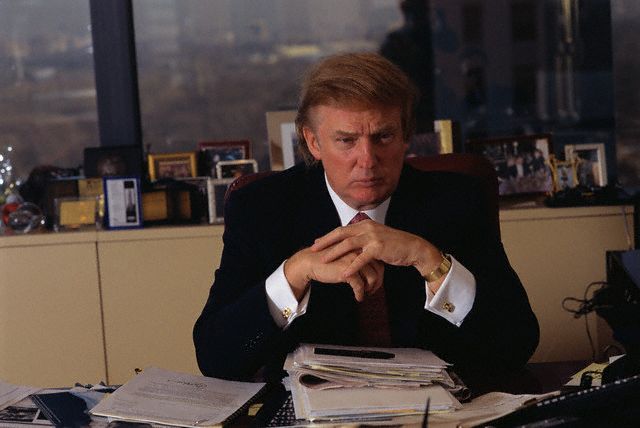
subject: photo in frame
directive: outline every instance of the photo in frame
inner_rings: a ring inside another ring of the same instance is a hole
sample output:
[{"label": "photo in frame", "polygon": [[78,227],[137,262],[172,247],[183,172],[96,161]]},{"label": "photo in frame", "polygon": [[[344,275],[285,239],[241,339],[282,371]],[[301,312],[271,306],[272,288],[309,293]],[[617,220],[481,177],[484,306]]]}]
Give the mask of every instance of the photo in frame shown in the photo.
[{"label": "photo in frame", "polygon": [[219,161],[243,160],[251,158],[251,152],[250,141],[246,140],[238,140],[236,141],[198,142],[199,160],[199,172],[201,176],[207,176],[215,178],[217,173],[216,166]]},{"label": "photo in frame", "polygon": [[[297,114],[297,110],[284,110],[280,111],[270,111],[266,112],[267,131],[268,135],[270,162],[271,170],[275,171],[285,169],[285,156],[283,144],[283,125],[287,124],[285,129],[290,130],[292,125],[295,131],[295,119]],[[289,132],[286,132],[290,139],[285,143],[289,146],[293,146],[294,141]],[[292,162],[289,156],[288,164]],[[295,152],[292,147],[291,154]]]},{"label": "photo in frame", "polygon": [[99,215],[99,205],[100,197],[92,196],[80,196],[78,197],[70,197],[56,198],[55,201],[56,212],[54,228],[55,231],[79,230],[85,228],[95,229],[101,219]]},{"label": "photo in frame", "polygon": [[425,132],[427,133],[414,134],[409,141],[409,147],[406,153],[406,157],[419,157],[423,156],[436,155],[441,153],[441,147],[440,134],[436,132]]},{"label": "photo in frame", "polygon": [[578,178],[576,172],[576,164],[573,160],[563,161],[558,160],[552,157],[551,161],[551,165],[553,180],[553,193],[558,192],[576,187],[578,184]]},{"label": "photo in frame", "polygon": [[127,177],[104,177],[103,180],[105,205],[104,222],[105,227],[109,229],[118,229],[137,228],[142,227],[140,181],[138,177],[133,176]]},{"label": "photo in frame", "polygon": [[286,169],[295,165],[303,161],[303,159],[299,151],[298,144],[298,136],[296,130],[295,123],[288,122],[281,124],[281,136],[283,164],[283,168]]},{"label": "photo in frame", "polygon": [[153,181],[165,178],[173,178],[196,177],[197,168],[195,152],[176,152],[178,153],[155,154],[148,154],[149,178]]},{"label": "photo in frame", "polygon": [[585,144],[565,145],[565,159],[568,161],[573,161],[575,164],[576,173],[578,184],[589,187],[603,187],[607,185],[607,173],[605,153],[605,147],[603,143],[596,143],[592,144]]},{"label": "photo in frame", "polygon": [[92,177],[142,175],[143,165],[143,158],[142,147],[139,145],[126,145],[122,146],[113,146],[91,147],[85,148],[83,153],[84,161],[84,177]]},{"label": "photo in frame", "polygon": [[234,178],[258,172],[258,168],[257,161],[253,159],[245,159],[247,160],[225,161],[219,161],[216,166],[217,172],[217,177],[222,179],[227,178]]},{"label": "photo in frame", "polygon": [[482,154],[492,162],[496,171],[498,178],[500,196],[507,196],[543,194],[552,192],[554,188],[550,159],[552,152],[550,134],[505,137],[493,139],[475,140],[468,141],[466,145],[468,152]]},{"label": "photo in frame", "polygon": [[214,224],[219,224],[224,223],[224,206],[226,193],[229,187],[235,180],[235,178],[227,178],[225,179],[211,179],[207,181],[209,217],[209,223]]}]

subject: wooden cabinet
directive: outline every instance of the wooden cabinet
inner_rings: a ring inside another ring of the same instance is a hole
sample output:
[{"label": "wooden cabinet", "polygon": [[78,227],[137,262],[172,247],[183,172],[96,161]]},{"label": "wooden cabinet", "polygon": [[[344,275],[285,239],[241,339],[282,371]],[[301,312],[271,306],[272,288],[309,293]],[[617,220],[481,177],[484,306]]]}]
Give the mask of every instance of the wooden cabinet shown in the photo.
[{"label": "wooden cabinet", "polygon": [[[501,211],[501,229],[503,242],[508,256],[527,291],[531,304],[540,324],[541,340],[532,360],[536,362],[591,359],[591,349],[587,335],[584,318],[575,318],[561,307],[564,297],[583,298],[588,285],[593,282],[606,280],[606,270],[605,255],[607,250],[624,250],[629,248],[633,241],[633,207],[614,206],[610,207],[543,208],[508,210]],[[592,312],[588,317],[590,329],[596,349],[601,352],[607,344],[611,344],[610,332],[605,322]]]},{"label": "wooden cabinet", "polygon": [[0,379],[12,383],[40,386],[73,385],[76,381],[97,382],[106,378],[96,252],[96,233],[80,233],[73,234],[54,234],[27,236],[0,237]]},{"label": "wooden cabinet", "polygon": [[205,303],[221,255],[222,245],[221,237],[223,228],[219,226],[202,226],[105,233],[101,235],[98,247],[100,264],[100,273],[103,302],[105,342],[109,383],[125,383],[134,373],[134,369],[154,366],[176,371],[199,373],[196,362],[192,337],[193,326]]},{"label": "wooden cabinet", "polygon": [[123,383],[133,375],[135,369],[152,365],[178,371],[198,373],[192,341],[192,327],[206,300],[222,250],[222,226],[193,226],[117,231],[73,232],[0,237],[0,379],[11,383],[41,386],[63,386],[81,382]]},{"label": "wooden cabinet", "polygon": [[[0,237],[0,379],[13,383],[46,386],[72,385],[75,381],[122,383],[130,379],[136,369],[152,365],[178,371],[198,373],[192,341],[192,327],[204,304],[221,256],[223,226],[201,226],[163,227],[122,231],[73,232]],[[583,319],[576,319],[561,307],[564,297],[582,298],[588,283],[605,280],[605,251],[626,249],[632,233],[632,207],[590,207],[586,208],[540,208],[501,210],[501,228],[504,245],[513,266],[522,280],[541,325],[541,341],[532,361],[557,361],[591,358],[591,353]],[[610,342],[604,323],[591,313],[590,325],[597,349]]]}]

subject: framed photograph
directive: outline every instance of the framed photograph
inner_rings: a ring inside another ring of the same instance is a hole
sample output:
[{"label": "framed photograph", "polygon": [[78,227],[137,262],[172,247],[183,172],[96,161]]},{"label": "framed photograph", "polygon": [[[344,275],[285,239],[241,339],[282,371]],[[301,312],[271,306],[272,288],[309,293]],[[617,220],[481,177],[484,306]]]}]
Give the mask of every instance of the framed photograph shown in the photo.
[{"label": "framed photograph", "polygon": [[285,169],[293,166],[297,163],[304,161],[298,149],[298,136],[296,130],[295,123],[291,122],[281,123],[281,142],[282,146],[283,168]]},{"label": "framed photograph", "polygon": [[409,142],[409,147],[406,154],[406,157],[413,157],[435,155],[442,153],[441,147],[440,134],[436,132],[427,132],[413,135]]},{"label": "framed photograph", "polygon": [[216,164],[220,161],[242,160],[251,158],[250,142],[247,140],[240,140],[236,141],[202,142],[197,143],[200,156],[200,175],[216,178]]},{"label": "framed photograph", "polygon": [[[270,164],[272,170],[282,170],[294,164],[297,150],[297,136],[294,137],[295,131],[295,118],[297,114],[297,110],[284,110],[282,111],[272,111],[266,112],[267,131],[268,135],[269,145]],[[285,166],[285,150],[286,152],[286,162],[288,166]],[[284,134],[286,141],[283,141]]]},{"label": "framed photograph", "polygon": [[128,176],[132,175],[141,176],[143,168],[143,158],[142,147],[138,145],[130,145],[126,146],[117,146],[89,147],[84,149],[84,176],[89,177],[120,176]]},{"label": "framed photograph", "polygon": [[578,184],[589,187],[602,187],[607,185],[607,174],[605,152],[605,147],[603,143],[597,143],[595,144],[587,144],[565,145],[565,159],[568,161],[573,161],[575,165]]},{"label": "framed photograph", "polygon": [[196,156],[195,152],[177,152],[179,153],[157,154],[148,154],[149,177],[152,181],[164,178],[196,177],[197,168],[196,161]]},{"label": "framed photograph", "polygon": [[241,176],[250,174],[258,172],[258,166],[256,160],[252,159],[246,159],[248,160],[225,161],[219,161],[216,166],[218,178],[237,178]]},{"label": "framed photograph", "polygon": [[494,166],[498,177],[500,196],[508,196],[542,194],[552,192],[554,188],[550,160],[552,151],[551,146],[551,136],[547,134],[518,136],[481,140],[471,140],[467,142],[467,152],[482,154],[488,158]]},{"label": "framed photograph", "polygon": [[99,215],[99,196],[74,197],[60,198],[55,199],[56,214],[54,227],[54,231],[77,230],[84,228],[90,228],[95,229],[100,220]]},{"label": "framed photograph", "polygon": [[112,229],[121,229],[142,227],[140,181],[138,177],[132,176],[127,177],[103,177],[105,204],[105,216],[104,223],[107,228]]},{"label": "framed photograph", "polygon": [[208,189],[209,215],[209,223],[214,224],[219,224],[224,223],[224,205],[226,193],[228,188],[235,179],[236,178],[228,178],[224,179],[210,179],[207,183]]},{"label": "framed photograph", "polygon": [[560,161],[552,158],[551,162],[554,188],[553,191],[557,192],[573,188],[577,186],[578,182],[576,171],[576,164],[573,160],[565,161]]}]

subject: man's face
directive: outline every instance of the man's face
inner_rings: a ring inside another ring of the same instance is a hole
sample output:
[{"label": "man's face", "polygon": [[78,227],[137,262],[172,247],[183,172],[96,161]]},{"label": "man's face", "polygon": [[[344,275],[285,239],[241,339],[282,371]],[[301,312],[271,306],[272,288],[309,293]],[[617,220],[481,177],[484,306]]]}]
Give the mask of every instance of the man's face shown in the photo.
[{"label": "man's face", "polygon": [[312,129],[305,127],[303,131],[310,151],[315,158],[322,162],[330,185],[343,201],[353,208],[359,210],[372,209],[390,196],[397,186],[408,144],[404,143],[401,121],[401,111],[399,107],[338,107],[321,105],[313,108],[311,115]]}]

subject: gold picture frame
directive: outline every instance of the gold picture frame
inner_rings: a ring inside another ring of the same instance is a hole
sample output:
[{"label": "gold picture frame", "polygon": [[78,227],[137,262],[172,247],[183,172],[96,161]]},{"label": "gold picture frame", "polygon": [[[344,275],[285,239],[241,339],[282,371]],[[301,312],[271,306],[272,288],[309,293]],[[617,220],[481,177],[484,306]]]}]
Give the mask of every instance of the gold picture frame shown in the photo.
[{"label": "gold picture frame", "polygon": [[[84,228],[97,228],[99,221],[103,221],[100,215],[100,196],[82,196],[80,197],[64,197],[55,199],[55,203],[56,211],[54,229],[55,231],[72,230],[78,230]],[[100,178],[100,183],[102,186],[102,181]]]},{"label": "gold picture frame", "polygon": [[196,177],[197,173],[196,152],[175,152],[177,153],[155,154],[148,154],[149,179],[153,181],[163,178],[173,178]]},{"label": "gold picture frame", "polygon": [[553,181],[553,192],[557,194],[557,192],[574,188],[578,185],[578,180],[576,166],[576,162],[573,160],[560,161],[553,156],[550,159],[550,163]]}]

